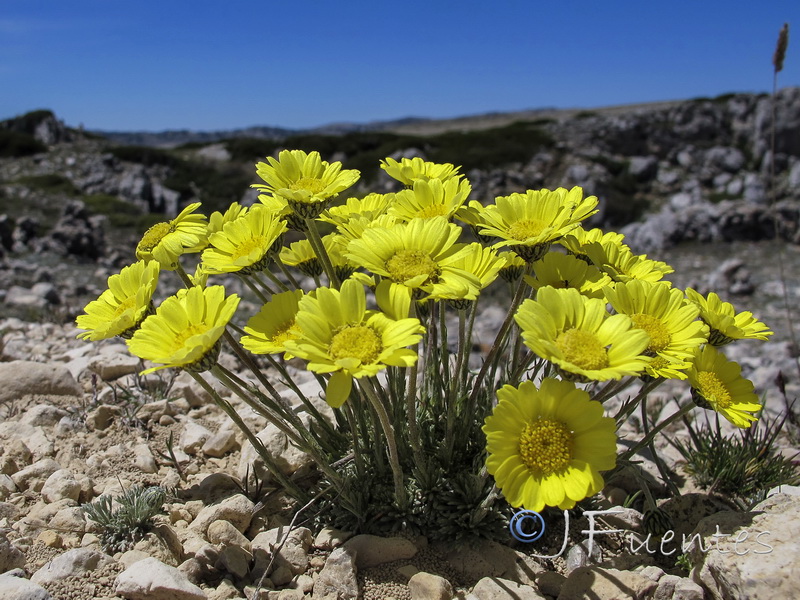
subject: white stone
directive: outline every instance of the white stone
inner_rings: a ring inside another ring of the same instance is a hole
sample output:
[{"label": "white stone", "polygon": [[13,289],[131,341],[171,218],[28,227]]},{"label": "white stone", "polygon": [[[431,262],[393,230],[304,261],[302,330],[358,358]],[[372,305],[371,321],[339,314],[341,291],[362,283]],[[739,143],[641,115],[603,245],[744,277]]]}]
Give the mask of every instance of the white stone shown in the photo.
[{"label": "white stone", "polygon": [[367,568],[394,561],[413,557],[417,552],[416,546],[409,539],[398,537],[389,538],[365,534],[353,537],[344,543],[343,547],[356,553],[356,564],[359,569]]},{"label": "white stone", "polygon": [[207,595],[203,590],[190,582],[186,576],[177,569],[167,565],[152,557],[134,563],[119,575],[116,579],[114,587],[115,593],[129,600],[207,600]]},{"label": "white stone", "polygon": [[67,469],[59,469],[50,475],[45,482],[40,493],[47,502],[54,502],[64,499],[69,499],[77,502],[80,495],[81,487],[79,483],[75,478],[72,472]]},{"label": "white stone", "polygon": [[17,360],[0,364],[0,403],[18,400],[27,395],[63,395],[78,396],[82,395],[83,391],[70,372],[64,365],[56,363],[47,364],[29,361]]},{"label": "white stone", "polygon": [[533,588],[529,586],[520,584],[506,579],[497,578],[483,577],[475,586],[470,596],[477,600],[544,600],[546,598]]},{"label": "white stone", "polygon": [[205,427],[193,420],[189,419],[184,425],[180,438],[179,445],[181,449],[189,455],[194,455],[198,453],[208,439],[212,437],[212,432]]},{"label": "white stone", "polygon": [[355,562],[355,556],[345,548],[341,547],[332,551],[314,582],[313,591],[313,598],[323,598],[330,594],[340,600],[354,600],[360,597],[359,592]]},{"label": "white stone", "polygon": [[204,507],[195,518],[189,526],[189,528],[201,532],[202,535],[206,535],[209,526],[212,522],[220,520],[227,520],[237,529],[242,533],[246,530],[252,518],[254,503],[241,493],[227,498],[217,504]]},{"label": "white stone", "polygon": [[453,596],[453,591],[452,586],[449,581],[439,576],[425,572],[419,572],[411,577],[408,583],[412,600],[450,600]]},{"label": "white stone", "polygon": [[52,600],[52,596],[41,586],[28,580],[23,577],[18,577],[4,572],[0,577],[0,598],[7,600]]},{"label": "white stone", "polygon": [[99,570],[114,560],[110,556],[87,548],[75,548],[58,556],[44,565],[32,575],[31,581],[40,584],[45,584],[62,580],[72,576],[78,576],[90,571]]}]

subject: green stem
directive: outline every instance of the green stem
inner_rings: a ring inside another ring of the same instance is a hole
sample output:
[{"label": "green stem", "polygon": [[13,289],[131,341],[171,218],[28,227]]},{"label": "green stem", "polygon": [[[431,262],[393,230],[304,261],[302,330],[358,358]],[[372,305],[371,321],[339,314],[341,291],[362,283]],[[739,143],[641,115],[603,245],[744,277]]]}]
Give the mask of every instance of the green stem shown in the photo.
[{"label": "green stem", "polygon": [[331,287],[339,289],[340,283],[333,267],[318,230],[316,221],[314,219],[306,218],[305,221],[307,229],[308,237],[309,242],[314,250],[315,254],[319,257],[322,262],[324,270],[328,277]]},{"label": "green stem", "polygon": [[187,371],[194,380],[213,398],[215,402],[244,434],[264,463],[267,469],[286,491],[299,500],[306,500],[306,495],[295,484],[283,475],[275,463],[271,455],[262,442],[250,429],[231,405],[223,399],[219,395],[199,374]]},{"label": "green stem", "polygon": [[261,302],[265,304],[269,302],[269,300],[258,288],[250,279],[247,275],[238,274],[240,279],[257,297]]},{"label": "green stem", "polygon": [[282,262],[279,258],[275,258],[275,262],[279,267],[284,275],[286,276],[289,281],[294,287],[296,289],[302,289],[300,285],[291,273],[291,272]]},{"label": "green stem", "polygon": [[636,444],[624,452],[619,456],[619,460],[623,461],[627,460],[652,441],[654,437],[664,429],[681,418],[695,407],[695,403],[689,402],[675,413],[657,425]]},{"label": "green stem", "polygon": [[396,501],[400,510],[405,510],[407,503],[405,489],[403,472],[400,464],[397,446],[393,428],[385,408],[378,398],[370,380],[365,378],[359,381],[359,385],[364,392],[377,414],[386,437],[389,455],[389,459],[393,474]]},{"label": "green stem", "polygon": [[[667,472],[667,469],[656,450],[654,439],[648,445],[652,457],[663,480],[672,494],[676,497],[680,495],[680,492],[670,476]],[[647,412],[647,397],[644,397],[641,403],[641,416],[643,431],[646,438],[649,432],[649,418]]]},{"label": "green stem", "polygon": [[[289,288],[282,282],[270,271],[271,270],[266,269],[260,273],[262,273],[271,281],[282,291],[289,291]],[[257,279],[259,279],[258,274],[255,274]],[[266,284],[263,282],[259,282],[263,285]]]}]

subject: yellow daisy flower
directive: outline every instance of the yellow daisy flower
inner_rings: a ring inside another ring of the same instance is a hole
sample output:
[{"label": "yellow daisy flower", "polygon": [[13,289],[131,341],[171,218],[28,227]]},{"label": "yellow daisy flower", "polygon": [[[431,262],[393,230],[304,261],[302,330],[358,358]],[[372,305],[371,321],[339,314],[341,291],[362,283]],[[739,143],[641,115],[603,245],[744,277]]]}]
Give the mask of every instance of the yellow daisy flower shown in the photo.
[{"label": "yellow daisy flower", "polygon": [[748,428],[757,418],[754,413],[759,413],[762,408],[755,393],[753,383],[741,376],[741,367],[735,362],[729,360],[710,343],[697,350],[692,364],[688,371],[688,380],[692,387],[692,393],[696,404],[702,408],[712,409],[716,411],[737,427]]},{"label": "yellow daisy flower", "polygon": [[271,192],[286,199],[294,213],[303,218],[316,218],[326,207],[329,200],[354,184],[360,176],[359,170],[342,170],[341,162],[329,163],[321,159],[318,152],[307,153],[301,150],[285,150],[280,152],[277,160],[271,157],[267,157],[267,163],[260,162],[256,165],[257,175],[265,181],[266,185],[254,183],[253,187]]},{"label": "yellow daisy flower", "polygon": [[330,207],[320,215],[320,220],[336,225],[340,225],[346,223],[355,218],[362,217],[371,220],[385,214],[395,197],[393,193],[387,194],[371,193],[363,198],[348,198],[344,204]]},{"label": "yellow daisy flower", "polygon": [[727,302],[723,302],[717,294],[711,291],[706,298],[693,289],[687,287],[686,292],[688,299],[700,308],[700,317],[710,326],[709,343],[716,346],[721,346],[738,339],[754,339],[766,341],[773,333],[766,324],[756,319],[751,312],[747,311],[737,313],[733,305]]},{"label": "yellow daisy flower", "polygon": [[[209,215],[206,231],[206,238],[223,229],[225,224],[245,215],[248,211],[248,207],[242,205],[237,202],[233,202],[225,212],[215,211]],[[201,243],[202,248],[197,251],[201,251],[208,246],[208,238]]]},{"label": "yellow daisy flower", "polygon": [[429,219],[415,219],[386,228],[373,228],[365,230],[360,238],[350,242],[346,255],[353,264],[362,266],[373,273],[410,288],[416,295],[431,294],[435,297],[450,291],[460,293],[471,286],[477,288],[480,284],[478,278],[455,265],[463,253],[468,253],[470,249],[454,244],[462,231],[458,226],[450,223],[442,216]]},{"label": "yellow daisy flower", "polygon": [[675,271],[672,267],[661,261],[647,259],[646,255],[634,255],[628,247],[614,242],[594,242],[584,246],[584,250],[591,263],[611,277],[614,282],[624,282],[632,280],[640,280],[654,282],[662,280],[665,275]]},{"label": "yellow daisy flower", "polygon": [[536,300],[528,299],[523,302],[515,315],[515,319],[520,328],[524,343],[537,355],[555,364],[564,377],[580,381],[618,379],[627,375],[638,375],[643,371],[650,359],[643,354],[649,343],[649,337],[645,331],[633,328],[632,320],[626,315],[608,315],[605,300],[587,298],[573,288],[561,289],[543,287],[538,291]]},{"label": "yellow daisy flower", "polygon": [[140,261],[124,268],[117,274],[108,277],[108,289],[101,294],[98,299],[91,302],[83,309],[86,314],[80,315],[76,318],[76,326],[87,331],[78,334],[78,338],[95,341],[118,336],[125,338],[131,337],[140,324],[152,310],[152,297],[157,285],[160,268],[158,261]]},{"label": "yellow daisy flower", "polygon": [[591,298],[603,298],[603,288],[611,283],[611,278],[607,275],[602,273],[595,267],[571,255],[550,251],[543,258],[531,264],[535,275],[526,275],[525,280],[530,286],[537,290],[542,287],[549,286],[556,288],[575,288],[582,294]]},{"label": "yellow daisy flower", "polygon": [[559,188],[553,191],[545,189],[535,191],[530,189],[524,194],[516,193],[508,196],[496,198],[495,204],[483,208],[480,212],[479,232],[484,235],[491,235],[501,239],[494,246],[507,247],[529,262],[539,260],[547,251],[551,243],[557,240],[577,226],[580,222],[595,213],[598,200],[595,196],[583,197],[583,190],[579,187],[575,187],[568,191],[564,188]]},{"label": "yellow daisy flower", "polygon": [[412,189],[407,189],[397,193],[394,202],[388,209],[388,213],[403,221],[408,221],[414,218],[427,218],[442,216],[450,220],[458,209],[463,205],[472,188],[469,182],[464,179],[450,179],[444,182],[438,179],[427,180],[419,179],[414,181]]},{"label": "yellow daisy flower", "polygon": [[225,224],[222,229],[209,237],[209,247],[202,254],[203,269],[212,274],[238,272],[244,275],[262,271],[268,264],[271,252],[281,245],[281,236],[286,230],[286,223],[275,216],[263,207],[256,206],[242,216]]},{"label": "yellow daisy flower", "polygon": [[638,280],[633,280],[606,288],[606,297],[614,309],[619,313],[628,315],[637,329],[645,330],[651,339],[646,352],[655,358],[645,369],[647,374],[652,377],[686,379],[685,371],[690,364],[686,360],[692,357],[696,349],[707,341],[708,327],[701,321],[697,320],[699,308],[685,300],[683,293],[666,282],[650,282]]},{"label": "yellow daisy flower", "polygon": [[595,242],[602,244],[613,244],[619,247],[629,248],[623,242],[625,235],[614,232],[605,232],[598,228],[587,230],[582,227],[576,227],[557,242],[566,249],[568,253],[584,260],[589,260],[585,251],[585,247]]},{"label": "yellow daisy flower", "polygon": [[387,158],[381,161],[380,167],[391,177],[401,182],[410,188],[416,180],[426,180],[437,179],[442,181],[462,177],[458,172],[460,168],[449,163],[439,164],[425,161],[419,157],[415,157],[411,159],[402,158],[399,162],[391,158]]},{"label": "yellow daisy flower", "polygon": [[[282,249],[280,253],[280,260],[285,265],[294,267],[309,277],[319,276],[323,271],[323,263],[313,250],[310,242],[306,239],[295,242]],[[354,269],[343,253],[346,251],[346,239],[342,236],[334,233],[323,237],[322,241],[331,262],[340,280],[347,279]]]},{"label": "yellow daisy flower", "polygon": [[236,294],[226,297],[223,286],[211,286],[204,288],[196,287],[180,290],[176,295],[166,299],[156,310],[155,314],[148,317],[127,343],[131,354],[161,365],[142,371],[142,375],[164,368],[179,367],[196,373],[210,369],[216,362],[220,347],[219,340],[236,309],[240,299]]},{"label": "yellow daisy flower", "polygon": [[454,214],[454,218],[469,226],[471,232],[478,241],[486,245],[490,245],[496,241],[496,237],[491,235],[482,235],[479,230],[484,224],[482,220],[482,214],[485,209],[483,205],[478,200],[472,200],[467,203],[462,205]]},{"label": "yellow daisy flower", "polygon": [[185,253],[200,250],[206,241],[207,224],[205,215],[192,213],[201,206],[199,202],[188,205],[179,215],[170,221],[156,224],[147,230],[138,244],[136,250],[137,259],[148,261],[156,260],[164,270],[175,270],[178,266],[178,257]]},{"label": "yellow daisy flower", "polygon": [[446,300],[456,308],[466,308],[471,301],[475,300],[484,289],[493,283],[505,262],[505,258],[500,256],[493,249],[485,247],[481,244],[476,242],[465,246],[465,252],[460,252],[457,259],[453,260],[450,266],[456,268],[461,269],[473,275],[478,281],[478,286],[468,286],[464,293],[459,293],[453,288],[443,290],[437,294],[431,294],[431,299],[441,299]]},{"label": "yellow daisy flower", "polygon": [[388,228],[398,223],[396,217],[387,214],[383,214],[376,217],[360,216],[356,216],[345,222],[338,225],[337,230],[345,239],[352,240],[361,238],[365,230],[375,228]]},{"label": "yellow daisy flower", "polygon": [[514,252],[507,251],[498,253],[498,256],[504,259],[504,263],[499,272],[500,277],[504,280],[510,283],[514,283],[522,276],[526,269],[527,263]]},{"label": "yellow daisy flower", "polygon": [[285,342],[297,338],[298,330],[295,320],[300,300],[303,296],[303,290],[294,290],[276,294],[264,305],[257,314],[250,318],[243,330],[248,334],[241,337],[240,341],[243,347],[255,354],[270,354],[286,352],[285,358],[289,360],[293,356],[286,351]]},{"label": "yellow daisy flower", "polygon": [[498,404],[487,418],[482,429],[487,439],[487,468],[510,505],[540,512],[546,505],[570,510],[580,500],[598,493],[604,485],[600,472],[614,468],[616,461],[616,440],[614,419],[603,416],[602,404],[590,400],[589,394],[567,381],[545,378],[538,389],[532,382],[523,382],[516,388],[507,384],[497,392]]},{"label": "yellow daisy flower", "polygon": [[345,280],[339,290],[323,287],[316,290],[315,296],[306,295],[299,301],[299,310],[296,316],[297,338],[285,341],[285,348],[294,355],[308,361],[308,369],[318,373],[332,373],[326,391],[326,400],[334,408],[341,406],[350,394],[352,379],[375,375],[388,366],[408,367],[417,360],[416,352],[406,348],[420,341],[424,328],[416,318],[394,320],[379,312],[366,310],[366,297],[363,285],[353,280]]}]

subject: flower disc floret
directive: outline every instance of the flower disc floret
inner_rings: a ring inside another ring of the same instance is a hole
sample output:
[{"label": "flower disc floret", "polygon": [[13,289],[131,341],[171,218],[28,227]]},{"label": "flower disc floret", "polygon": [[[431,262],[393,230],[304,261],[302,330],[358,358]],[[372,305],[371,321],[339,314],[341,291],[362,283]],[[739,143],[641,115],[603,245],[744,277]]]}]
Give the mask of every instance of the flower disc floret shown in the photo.
[{"label": "flower disc floret", "polygon": [[236,294],[226,297],[223,286],[211,286],[206,288],[195,287],[179,291],[176,295],[166,299],[156,310],[155,314],[146,318],[141,326],[127,342],[130,352],[134,355],[161,365],[143,371],[143,374],[170,367],[178,367],[194,371],[205,371],[215,364],[219,348],[218,343],[240,300]]},{"label": "flower disc floret", "polygon": [[77,328],[87,330],[77,335],[81,339],[95,341],[118,336],[129,338],[152,309],[152,297],[157,285],[160,268],[158,261],[139,261],[132,265],[125,267],[117,274],[110,276],[108,280],[108,289],[103,292],[98,299],[89,303],[84,309],[85,314],[77,316],[76,321]]},{"label": "flower disc floret", "polygon": [[487,468],[510,505],[540,512],[546,505],[567,509],[574,507],[577,502],[600,491],[604,483],[599,471],[614,468],[616,460],[615,424],[613,419],[603,416],[602,404],[590,400],[588,393],[575,387],[571,382],[545,378],[538,389],[532,382],[522,382],[518,388],[507,384],[497,392],[498,403],[482,428],[487,438]]}]

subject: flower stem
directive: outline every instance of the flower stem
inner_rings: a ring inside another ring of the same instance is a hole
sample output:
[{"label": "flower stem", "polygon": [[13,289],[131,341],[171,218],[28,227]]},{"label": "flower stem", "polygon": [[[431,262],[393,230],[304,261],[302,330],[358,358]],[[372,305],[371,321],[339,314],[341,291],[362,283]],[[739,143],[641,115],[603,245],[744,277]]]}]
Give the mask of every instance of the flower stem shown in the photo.
[{"label": "flower stem", "polygon": [[262,303],[266,304],[269,300],[247,276],[239,274],[240,279],[258,298]]},{"label": "flower stem", "polygon": [[405,489],[403,472],[400,464],[397,446],[393,428],[385,408],[379,400],[370,380],[362,380],[358,383],[372,405],[379,418],[383,431],[386,436],[390,463],[393,474],[396,502],[401,510],[405,510],[407,503]]},{"label": "flower stem", "polygon": [[693,402],[688,402],[675,413],[660,423],[651,430],[636,444],[624,452],[619,456],[619,460],[627,460],[652,441],[657,434],[692,410],[695,406]]},{"label": "flower stem", "polygon": [[331,287],[340,288],[340,283],[333,267],[318,230],[317,224],[314,219],[306,218],[305,223],[307,228],[308,240],[314,250],[315,254],[319,257],[323,265],[323,268],[328,277]]}]

